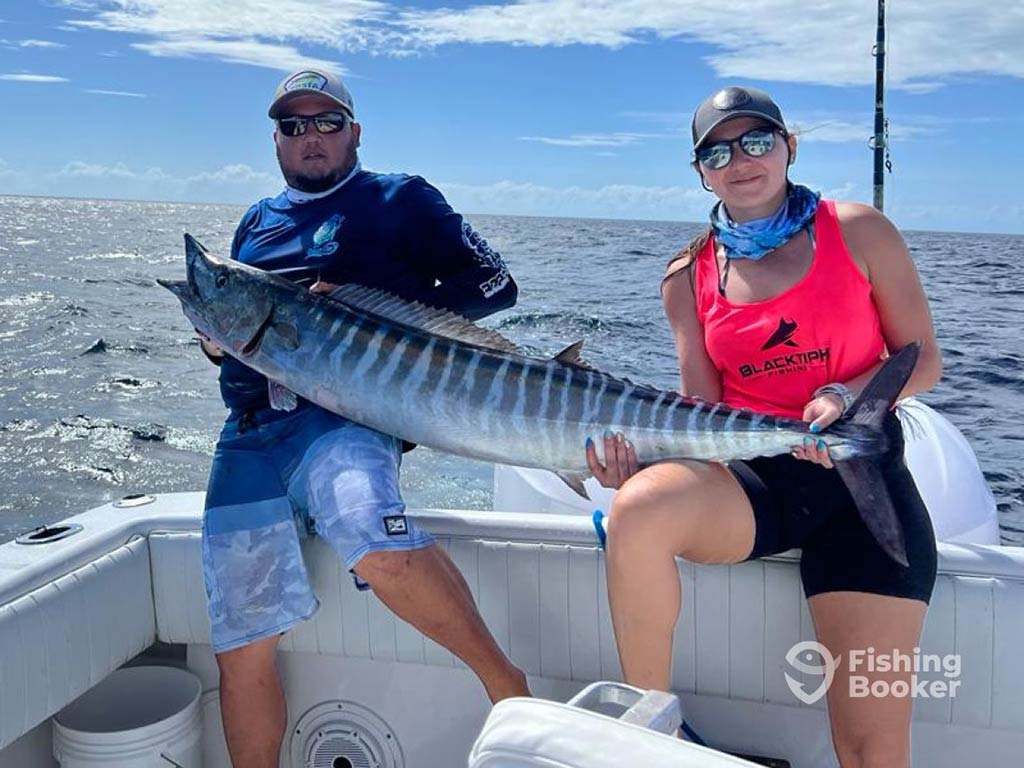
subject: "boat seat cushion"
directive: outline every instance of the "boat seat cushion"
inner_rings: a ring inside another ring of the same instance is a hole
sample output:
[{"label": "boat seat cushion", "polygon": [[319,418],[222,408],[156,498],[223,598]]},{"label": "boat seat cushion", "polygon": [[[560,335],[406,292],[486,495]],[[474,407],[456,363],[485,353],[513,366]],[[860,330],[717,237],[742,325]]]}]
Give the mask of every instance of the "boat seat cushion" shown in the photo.
[{"label": "boat seat cushion", "polygon": [[753,763],[686,742],[677,738],[574,706],[538,699],[513,698],[502,701],[492,709],[470,754],[468,768],[619,768],[623,766],[672,766],[676,768],[753,768]]}]

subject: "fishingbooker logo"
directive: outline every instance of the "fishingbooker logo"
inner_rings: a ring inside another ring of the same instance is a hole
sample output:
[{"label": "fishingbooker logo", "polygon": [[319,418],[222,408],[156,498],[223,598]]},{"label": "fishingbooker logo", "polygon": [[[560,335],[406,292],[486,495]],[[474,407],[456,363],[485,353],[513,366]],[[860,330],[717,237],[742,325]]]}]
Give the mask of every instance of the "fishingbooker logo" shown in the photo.
[{"label": "fishingbooker logo", "polygon": [[[874,647],[850,650],[845,668],[849,698],[955,698],[960,685],[961,663],[959,654],[922,654],[920,648],[914,647],[911,654],[894,649],[890,652],[877,652]],[[799,700],[808,705],[820,700],[830,688],[841,665],[841,655],[833,657],[826,647],[816,641],[802,641],[793,646],[786,654],[786,660],[793,669],[805,675],[822,675],[822,680],[811,692],[805,689],[804,684],[786,672],[784,674],[788,687]],[[887,679],[893,673],[910,674],[909,680],[905,678],[895,680]]]},{"label": "fishingbooker logo", "polygon": [[[813,367],[825,366],[830,356],[830,346],[816,349],[778,354],[760,360],[742,364],[738,368],[739,373],[743,379],[760,374],[775,375],[805,371]],[[767,351],[779,347],[800,348],[799,344],[794,338],[799,326],[795,320],[780,317],[778,325],[761,347],[761,351]]]},{"label": "fishingbooker logo", "polygon": [[344,217],[338,214],[334,214],[319,227],[314,234],[313,245],[307,253],[307,257],[314,258],[322,258],[333,254],[339,249],[339,244],[334,239],[338,230],[344,221]]}]

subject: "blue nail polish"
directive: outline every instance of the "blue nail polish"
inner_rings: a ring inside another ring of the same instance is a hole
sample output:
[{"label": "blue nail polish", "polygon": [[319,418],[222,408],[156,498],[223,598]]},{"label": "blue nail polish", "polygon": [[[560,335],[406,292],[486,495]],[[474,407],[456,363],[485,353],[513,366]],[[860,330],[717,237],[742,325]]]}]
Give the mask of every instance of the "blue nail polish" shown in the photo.
[{"label": "blue nail polish", "polygon": [[823,439],[819,439],[817,442],[817,447],[819,451],[825,449],[826,447],[825,441]]},{"label": "blue nail polish", "polygon": [[812,438],[805,436],[803,439],[803,443],[804,447],[809,447],[811,446],[813,442]]},{"label": "blue nail polish", "polygon": [[585,442],[585,448],[589,448],[593,446],[593,439],[588,436]]},{"label": "blue nail polish", "polygon": [[611,439],[614,437],[614,433],[610,429],[606,429],[604,433],[604,437],[606,440]]},{"label": "blue nail polish", "polygon": [[821,429],[819,424],[815,423],[812,423],[809,428],[810,432],[815,434],[819,433]]}]

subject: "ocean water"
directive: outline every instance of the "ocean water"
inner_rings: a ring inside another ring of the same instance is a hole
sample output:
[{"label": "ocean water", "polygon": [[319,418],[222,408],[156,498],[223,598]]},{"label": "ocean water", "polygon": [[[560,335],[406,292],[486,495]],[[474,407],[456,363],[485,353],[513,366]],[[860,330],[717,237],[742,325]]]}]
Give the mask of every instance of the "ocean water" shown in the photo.
[{"label": "ocean water", "polygon": [[[242,208],[228,206],[0,197],[0,541],[130,493],[204,489],[215,440],[225,414],[217,392],[216,369],[205,360],[176,300],[154,280],[184,275],[182,233],[190,232],[217,253],[226,253]],[[693,224],[477,216],[468,217],[507,261],[521,288],[519,305],[484,322],[540,354],[553,354],[572,341],[585,338],[587,359],[602,369],[669,389],[678,385],[675,355],[657,291],[665,261],[699,229]],[[1024,272],[1015,268],[1024,258],[1024,237],[908,232],[906,236],[930,299],[946,369],[942,384],[922,398],[961,428],[976,452],[997,501],[1004,543],[1024,545],[1024,311]],[[409,505],[469,509],[490,507],[491,466],[419,448],[405,458],[402,486]]]}]

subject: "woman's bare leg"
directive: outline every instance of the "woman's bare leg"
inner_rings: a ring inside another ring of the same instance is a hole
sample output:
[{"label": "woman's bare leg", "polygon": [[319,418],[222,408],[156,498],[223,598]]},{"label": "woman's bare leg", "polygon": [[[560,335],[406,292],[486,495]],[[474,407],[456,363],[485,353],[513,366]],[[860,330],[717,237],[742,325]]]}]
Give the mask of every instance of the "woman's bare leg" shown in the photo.
[{"label": "woman's bare leg", "polygon": [[[845,768],[910,768],[910,730],[913,699],[909,697],[850,697],[850,652],[873,649],[875,654],[891,654],[895,651],[912,658],[914,648],[918,647],[927,606],[918,600],[855,592],[833,592],[816,595],[808,601],[818,640],[839,660],[834,679],[827,696],[833,741],[840,764]],[[862,664],[852,674],[867,677],[869,682],[883,680],[890,684],[896,681],[910,683],[911,671],[871,672]]]},{"label": "woman's bare leg", "polygon": [[625,681],[642,688],[670,689],[673,631],[679,615],[681,592],[675,556],[702,563],[732,563],[744,560],[753,549],[755,524],[752,507],[739,483],[723,465],[694,462],[677,462],[654,465],[631,477],[617,493],[610,515],[607,545],[607,567],[610,608]]}]

